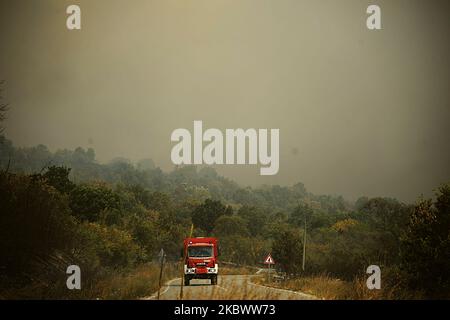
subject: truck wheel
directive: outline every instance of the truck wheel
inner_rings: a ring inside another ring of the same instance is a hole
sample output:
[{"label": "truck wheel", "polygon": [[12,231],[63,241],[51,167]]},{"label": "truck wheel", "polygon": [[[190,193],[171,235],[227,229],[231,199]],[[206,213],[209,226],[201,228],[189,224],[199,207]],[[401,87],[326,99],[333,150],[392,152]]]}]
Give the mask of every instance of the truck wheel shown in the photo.
[{"label": "truck wheel", "polygon": [[211,277],[211,285],[217,285],[218,280],[218,276],[216,275],[215,275]]},{"label": "truck wheel", "polygon": [[186,277],[185,275],[184,280],[184,284],[185,286],[189,286],[190,285],[190,281],[189,277]]}]

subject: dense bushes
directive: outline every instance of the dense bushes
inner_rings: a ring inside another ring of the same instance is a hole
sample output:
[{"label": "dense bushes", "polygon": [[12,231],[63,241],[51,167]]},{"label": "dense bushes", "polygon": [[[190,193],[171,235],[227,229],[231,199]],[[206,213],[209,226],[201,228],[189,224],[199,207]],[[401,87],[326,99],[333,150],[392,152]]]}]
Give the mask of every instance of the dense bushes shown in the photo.
[{"label": "dense bushes", "polygon": [[[14,292],[13,297],[36,298],[86,297],[65,289],[66,267],[72,264],[80,265],[83,275],[83,287],[92,289],[102,279],[110,277],[112,273],[121,273],[135,267],[139,264],[152,261],[161,247],[165,248],[170,260],[178,259],[180,246],[186,233],[185,222],[175,215],[172,208],[161,206],[165,201],[154,200],[164,198],[159,193],[149,197],[149,202],[140,203],[142,189],[136,188],[114,187],[99,183],[72,185],[68,182],[69,169],[51,166],[45,173],[30,175],[8,173],[4,171],[0,173],[0,254],[2,258],[0,264],[0,296],[9,296]],[[153,204],[161,208],[159,212],[145,207]],[[134,189],[140,192],[134,194]]]},{"label": "dense bushes", "polygon": [[130,234],[126,231],[118,229],[114,227],[109,227],[95,223],[85,223],[82,225],[86,238],[93,247],[99,259],[100,265],[111,267],[117,269],[133,266],[141,254],[140,248],[133,240]]},{"label": "dense bushes", "polygon": [[93,221],[99,220],[100,216],[103,211],[119,209],[120,204],[118,195],[114,193],[111,189],[103,185],[77,185],[70,191],[70,206],[73,213],[82,220]]},{"label": "dense bushes", "polygon": [[273,256],[276,257],[279,268],[285,272],[289,275],[299,274],[301,272],[302,264],[303,241],[300,233],[298,229],[290,228],[286,228],[280,231],[280,233],[276,235],[272,246]]},{"label": "dense bushes", "polygon": [[56,251],[66,251],[73,247],[76,236],[76,220],[71,216],[66,196],[47,184],[44,178],[38,175],[26,176],[0,172],[0,179],[0,239],[1,273],[2,281],[9,281],[11,276],[20,276],[17,281],[21,283],[28,280],[25,275],[32,274],[33,262],[39,259],[45,259]]},{"label": "dense bushes", "polygon": [[401,248],[402,266],[403,271],[408,274],[408,282],[413,288],[426,291],[430,296],[441,297],[444,292],[448,294],[447,298],[450,298],[450,185],[445,185],[440,188],[436,196],[436,201],[422,199],[415,207],[409,218],[408,226],[404,235]]}]

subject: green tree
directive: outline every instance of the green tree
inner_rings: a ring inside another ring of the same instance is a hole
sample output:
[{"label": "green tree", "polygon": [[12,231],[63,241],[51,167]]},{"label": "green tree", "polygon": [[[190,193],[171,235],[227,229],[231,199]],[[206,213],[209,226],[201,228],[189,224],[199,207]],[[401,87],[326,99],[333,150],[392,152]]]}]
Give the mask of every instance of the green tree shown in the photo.
[{"label": "green tree", "polygon": [[77,185],[70,193],[70,206],[74,215],[82,220],[92,221],[98,221],[102,211],[110,209],[120,209],[120,205],[119,196],[109,188],[101,184],[97,184],[95,185]]},{"label": "green tree", "polygon": [[438,190],[435,201],[429,200],[421,200],[415,207],[410,217],[408,226],[402,242],[402,268],[408,275],[408,279],[411,286],[416,289],[422,289],[432,296],[446,298],[450,298],[450,191],[450,185],[446,184]]},{"label": "green tree", "polygon": [[133,215],[130,220],[129,227],[134,240],[143,248],[145,249],[147,254],[154,254],[159,248],[158,247],[159,243],[157,242],[158,234],[158,226],[157,224],[159,213],[155,211],[150,210],[146,210],[139,215],[137,214]]},{"label": "green tree", "polygon": [[43,177],[47,182],[50,185],[56,188],[59,192],[64,193],[68,193],[74,188],[74,184],[69,180],[69,176],[71,169],[63,166],[60,167],[56,166],[50,166],[47,170],[43,175]]},{"label": "green tree", "polygon": [[292,224],[293,226],[302,227],[304,226],[305,217],[308,224],[309,223],[310,223],[313,213],[312,209],[308,204],[304,203],[300,203],[292,212],[288,220],[288,223]]},{"label": "green tree", "polygon": [[245,225],[250,232],[251,235],[254,236],[261,235],[264,229],[264,227],[267,222],[267,215],[263,211],[258,208],[254,206],[250,206],[244,205],[238,210],[237,215],[241,217],[244,221]]},{"label": "green tree", "polygon": [[121,230],[115,227],[109,227],[95,223],[91,223],[85,222],[83,225],[83,229],[84,237],[88,239],[90,245],[94,247],[96,253],[100,260],[100,264],[104,267],[109,267],[115,269],[129,267],[133,265],[142,253],[142,252],[137,244],[133,242],[132,236],[126,230]]},{"label": "green tree", "polygon": [[150,194],[148,198],[145,202],[143,202],[145,206],[149,209],[160,211],[170,208],[171,199],[170,198],[168,194],[161,192],[156,191]]},{"label": "green tree", "polygon": [[46,259],[57,251],[69,252],[75,243],[76,233],[76,221],[70,214],[70,210],[66,198],[51,186],[39,175],[30,176],[0,172],[0,267],[1,271],[0,282],[7,276],[20,276],[18,284],[27,279],[29,274],[33,274],[33,263],[38,259]]},{"label": "green tree", "polygon": [[248,236],[249,232],[246,226],[245,220],[239,216],[235,215],[222,215],[216,220],[213,234],[219,237],[226,236]]},{"label": "green tree", "polygon": [[233,213],[232,208],[223,204],[219,201],[207,199],[204,203],[198,206],[193,210],[192,215],[192,221],[195,227],[203,230],[209,235],[210,235],[215,225],[216,220],[223,215],[229,215]]},{"label": "green tree", "polygon": [[301,270],[302,263],[303,241],[301,234],[298,229],[290,228],[286,228],[280,231],[276,236],[273,242],[272,249],[272,255],[276,262],[279,268],[288,274],[298,274]]},{"label": "green tree", "polygon": [[363,272],[367,266],[373,264],[383,266],[382,261],[382,255],[380,252],[380,243],[376,233],[366,224],[357,221],[352,219],[346,219],[338,221],[330,227],[321,229],[320,232],[312,234],[313,239],[309,242],[311,244],[307,250],[307,258],[308,272],[326,272],[336,277],[348,280],[352,280],[357,275]]},{"label": "green tree", "polygon": [[[8,105],[1,102],[0,103],[0,123],[4,121],[6,118],[6,112],[8,108]],[[0,81],[0,101],[3,100],[2,92],[2,88],[1,87],[4,83],[4,81]],[[3,132],[4,128],[0,126],[0,134]]]},{"label": "green tree", "polygon": [[405,205],[394,199],[386,198],[373,198],[366,201],[365,203],[360,201],[361,206],[359,219],[363,222],[368,225],[370,230],[377,239],[377,246],[380,257],[379,263],[386,265],[397,263],[399,262],[399,258],[400,238],[405,229],[409,214],[411,210],[410,206]]},{"label": "green tree", "polygon": [[230,261],[238,264],[247,265],[257,265],[263,262],[264,257],[270,250],[270,242],[257,237],[244,237],[237,235],[232,236],[224,236],[220,238],[219,243],[221,255],[220,259],[224,261]]}]

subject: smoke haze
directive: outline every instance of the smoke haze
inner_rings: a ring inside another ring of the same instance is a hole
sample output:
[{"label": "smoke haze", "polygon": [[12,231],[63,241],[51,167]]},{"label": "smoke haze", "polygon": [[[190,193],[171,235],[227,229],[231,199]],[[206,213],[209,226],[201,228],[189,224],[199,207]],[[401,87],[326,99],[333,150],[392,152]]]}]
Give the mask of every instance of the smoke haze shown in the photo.
[{"label": "smoke haze", "polygon": [[172,1],[120,1],[116,0],[76,1],[82,12],[82,30],[67,31],[65,9],[74,1],[47,1],[2,0],[0,4],[0,79],[6,80],[4,96],[10,107],[5,125],[5,135],[19,146],[46,145],[53,151],[60,148],[93,147],[101,163],[118,156],[136,160],[150,157],[163,169],[170,170],[171,132],[179,127],[193,130],[193,120],[202,120],[205,128],[280,128],[280,170],[276,176],[259,176],[259,165],[216,166],[218,172],[244,185],[275,184],[289,185],[301,181],[313,193],[341,194],[350,200],[362,196],[389,196],[408,202],[450,180],[449,122],[450,116],[450,54],[449,49],[450,1],[376,1],[382,11],[382,30],[372,32],[366,28],[366,7],[374,1],[220,0]]}]

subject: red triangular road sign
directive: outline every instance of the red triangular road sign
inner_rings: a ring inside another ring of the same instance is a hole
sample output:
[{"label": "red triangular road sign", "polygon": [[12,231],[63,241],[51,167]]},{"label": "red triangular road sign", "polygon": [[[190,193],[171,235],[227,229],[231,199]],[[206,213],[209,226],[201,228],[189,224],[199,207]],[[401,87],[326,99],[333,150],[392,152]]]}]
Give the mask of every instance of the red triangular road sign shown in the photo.
[{"label": "red triangular road sign", "polygon": [[270,253],[269,253],[265,259],[264,262],[264,264],[275,264],[275,262]]}]

